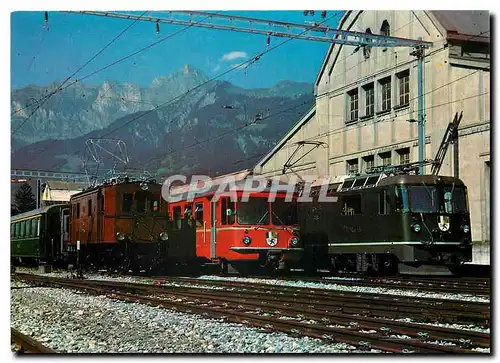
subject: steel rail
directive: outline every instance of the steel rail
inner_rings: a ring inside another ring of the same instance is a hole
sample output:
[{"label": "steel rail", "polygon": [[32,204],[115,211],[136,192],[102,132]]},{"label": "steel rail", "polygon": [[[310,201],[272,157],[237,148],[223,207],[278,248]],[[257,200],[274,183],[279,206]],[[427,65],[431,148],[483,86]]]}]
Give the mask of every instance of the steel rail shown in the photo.
[{"label": "steel rail", "polygon": [[11,342],[15,343],[16,345],[20,346],[20,350],[16,352],[20,354],[24,353],[45,354],[51,354],[58,353],[57,351],[45,346],[39,342],[24,334],[11,326]]}]

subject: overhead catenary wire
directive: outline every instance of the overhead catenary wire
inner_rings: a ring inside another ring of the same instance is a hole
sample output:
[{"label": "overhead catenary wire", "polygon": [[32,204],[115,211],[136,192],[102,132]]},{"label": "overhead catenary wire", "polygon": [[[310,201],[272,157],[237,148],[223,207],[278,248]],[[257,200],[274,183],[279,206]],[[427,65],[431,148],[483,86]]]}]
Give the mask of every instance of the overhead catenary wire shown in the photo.
[{"label": "overhead catenary wire", "polygon": [[[295,39],[295,37],[299,36],[309,30],[303,32],[298,34],[294,37],[289,38],[280,43],[265,50],[257,54],[253,57],[246,61],[241,63],[236,66],[229,69],[203,82],[184,93],[173,98],[159,105],[157,108],[147,111],[136,117],[135,117],[114,129],[103,135],[100,137],[106,137],[120,129],[127,126],[133,122],[158,109],[162,108],[183,97],[195,90],[217,79],[242,67],[247,64],[250,64],[257,61],[264,55],[274,50]],[[313,27],[317,27],[326,22],[337,16],[337,12],[333,15]],[[78,150],[71,155],[75,155],[78,154],[80,150]],[[190,28],[193,25],[185,26]],[[57,165],[58,164],[54,164],[51,168]]]}]

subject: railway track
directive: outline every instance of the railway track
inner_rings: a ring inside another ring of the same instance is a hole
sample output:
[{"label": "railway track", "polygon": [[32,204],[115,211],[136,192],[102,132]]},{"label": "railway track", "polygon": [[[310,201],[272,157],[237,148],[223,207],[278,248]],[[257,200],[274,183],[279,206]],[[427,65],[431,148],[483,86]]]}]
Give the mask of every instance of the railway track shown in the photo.
[{"label": "railway track", "polygon": [[11,327],[11,343],[14,343],[18,348],[15,353],[22,354],[26,353],[39,354],[54,354],[59,352],[45,346],[39,342],[24,334],[14,328]]},{"label": "railway track", "polygon": [[[350,313],[343,311],[324,309],[333,302],[314,298],[305,303],[302,298],[271,294],[255,295],[256,291],[245,292],[225,290],[208,290],[167,286],[157,286],[94,280],[80,280],[58,279],[32,275],[16,276],[25,282],[44,285],[83,290],[95,294],[105,294],[113,298],[164,307],[179,311],[215,317],[223,317],[227,320],[271,330],[278,330],[292,334],[305,335],[333,342],[343,342],[364,349],[377,349],[390,352],[449,353],[471,353],[474,347],[489,348],[489,334],[408,323],[366,316],[362,314],[365,310]],[[444,340],[453,346],[442,346],[431,342]],[[340,306],[336,301],[333,305]]]},{"label": "railway track", "polygon": [[[320,278],[294,277],[283,277],[278,278],[285,281],[302,282],[309,282],[325,284],[334,284],[346,286],[357,286],[402,289],[441,293],[466,294],[477,296],[487,296],[491,295],[491,290],[490,279],[481,278],[469,279],[465,280],[459,279],[450,279],[400,278],[356,278],[352,280],[345,279],[324,277]],[[257,278],[265,280],[272,279],[276,279],[276,277],[260,276],[253,276],[250,278]]]}]

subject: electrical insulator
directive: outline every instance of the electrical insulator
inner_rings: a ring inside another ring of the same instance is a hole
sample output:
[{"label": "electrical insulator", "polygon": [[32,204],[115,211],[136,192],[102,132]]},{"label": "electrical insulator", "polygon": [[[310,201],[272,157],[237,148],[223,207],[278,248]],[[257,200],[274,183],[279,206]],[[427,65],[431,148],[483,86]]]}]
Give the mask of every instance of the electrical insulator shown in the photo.
[{"label": "electrical insulator", "polygon": [[307,16],[309,12],[309,11],[306,10],[303,12],[304,16]]},{"label": "electrical insulator", "polygon": [[327,13],[327,11],[322,11],[321,13],[321,17],[324,19],[326,17]]},{"label": "electrical insulator", "polygon": [[158,21],[156,24],[156,32],[158,38],[160,34],[160,27]]},{"label": "electrical insulator", "polygon": [[49,30],[48,21],[48,13],[46,10],[44,13],[44,27],[47,31]]},{"label": "electrical insulator", "polygon": [[270,44],[270,39],[271,41],[270,35],[268,35],[267,40],[267,48],[269,48]]}]

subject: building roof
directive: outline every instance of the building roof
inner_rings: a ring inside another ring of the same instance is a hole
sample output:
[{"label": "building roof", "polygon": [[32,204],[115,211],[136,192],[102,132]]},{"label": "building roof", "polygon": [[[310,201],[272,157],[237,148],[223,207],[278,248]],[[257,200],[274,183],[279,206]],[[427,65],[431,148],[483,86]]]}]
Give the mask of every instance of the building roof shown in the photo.
[{"label": "building roof", "polygon": [[437,19],[447,32],[447,39],[465,40],[485,42],[490,42],[490,16],[489,11],[485,10],[480,11],[470,10],[460,10],[456,11],[452,10],[441,10],[437,11],[430,11]]},{"label": "building roof", "polygon": [[60,181],[55,181],[51,180],[53,181],[48,181],[47,180],[46,185],[49,189],[53,191],[54,190],[81,191],[85,189],[86,185],[85,183],[72,182]]}]

